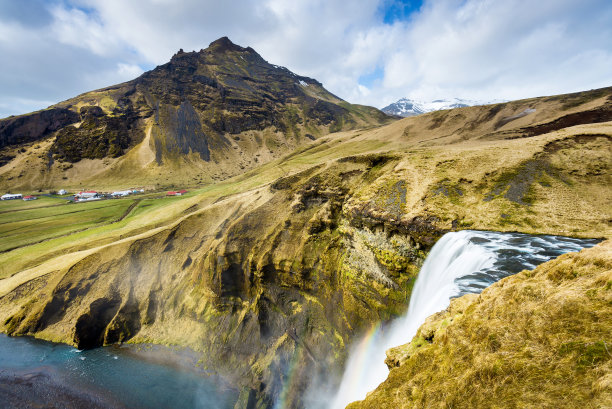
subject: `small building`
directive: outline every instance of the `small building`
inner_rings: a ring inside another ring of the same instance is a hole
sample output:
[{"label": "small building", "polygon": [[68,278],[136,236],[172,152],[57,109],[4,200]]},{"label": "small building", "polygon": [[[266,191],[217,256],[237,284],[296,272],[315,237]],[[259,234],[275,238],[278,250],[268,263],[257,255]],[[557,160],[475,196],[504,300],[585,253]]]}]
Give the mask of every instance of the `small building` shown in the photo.
[{"label": "small building", "polygon": [[99,197],[99,193],[95,191],[82,191],[77,194],[74,196],[81,198],[81,199],[86,198],[88,198]]},{"label": "small building", "polygon": [[166,196],[181,196],[186,193],[187,193],[187,190],[181,189],[183,190],[175,191],[171,191],[167,192]]},{"label": "small building", "polygon": [[123,197],[128,196],[133,193],[132,192],[131,190],[127,190],[123,191],[117,191],[112,193],[111,196],[116,197]]},{"label": "small building", "polygon": [[37,200],[37,197],[35,196],[29,195],[24,197],[23,196],[23,201],[26,201]]},{"label": "small building", "polygon": [[58,194],[61,195],[66,195],[68,192],[64,189],[60,189],[62,190],[59,190]]},{"label": "small building", "polygon": [[10,194],[6,194],[0,197],[1,200],[16,200],[21,199],[23,198],[22,194],[12,194],[8,193]]},{"label": "small building", "polygon": [[100,200],[103,198],[100,196],[95,196],[83,197],[75,196],[75,202],[79,202],[92,201]]},{"label": "small building", "polygon": [[82,191],[76,194],[75,194],[74,198],[75,202],[79,202],[96,200],[100,200],[103,198],[102,197],[98,192],[94,191]]}]

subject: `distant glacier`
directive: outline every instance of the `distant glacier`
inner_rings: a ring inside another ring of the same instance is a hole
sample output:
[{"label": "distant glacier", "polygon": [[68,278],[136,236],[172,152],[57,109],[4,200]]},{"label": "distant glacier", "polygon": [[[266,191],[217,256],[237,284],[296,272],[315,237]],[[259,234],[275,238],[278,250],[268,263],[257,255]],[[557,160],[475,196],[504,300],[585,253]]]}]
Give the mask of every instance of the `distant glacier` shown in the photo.
[{"label": "distant glacier", "polygon": [[401,98],[400,100],[383,108],[382,111],[390,115],[395,115],[405,117],[409,117],[435,111],[472,106],[483,105],[506,102],[502,100],[480,101],[457,98],[447,99],[438,99],[430,101],[417,100],[406,98]]}]

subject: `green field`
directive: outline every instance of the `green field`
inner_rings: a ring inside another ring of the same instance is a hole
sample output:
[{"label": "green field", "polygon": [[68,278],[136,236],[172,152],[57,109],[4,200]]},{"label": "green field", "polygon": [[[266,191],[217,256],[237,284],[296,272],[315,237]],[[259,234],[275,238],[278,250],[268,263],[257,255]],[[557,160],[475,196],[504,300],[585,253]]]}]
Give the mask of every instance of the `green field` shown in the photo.
[{"label": "green field", "polygon": [[63,198],[42,197],[39,201],[25,202],[16,200],[0,202],[0,279],[4,278],[24,269],[37,265],[50,257],[112,243],[122,238],[132,236],[174,220],[188,208],[202,200],[195,191],[179,197],[167,197],[159,193],[133,196],[129,198],[77,203],[70,203]]},{"label": "green field", "polygon": [[0,201],[0,214],[10,211],[30,209],[41,207],[54,206],[66,204],[68,200],[71,196],[62,197],[58,196],[49,197],[45,196],[37,196],[38,200],[30,201],[16,200]]},{"label": "green field", "polygon": [[99,201],[84,203],[74,203],[68,204],[63,200],[44,198],[47,199],[34,202],[20,202],[26,205],[32,204],[31,209],[26,206],[17,206],[9,202],[0,204],[0,252],[6,251],[94,227],[116,221],[122,217],[133,203],[133,199]]}]

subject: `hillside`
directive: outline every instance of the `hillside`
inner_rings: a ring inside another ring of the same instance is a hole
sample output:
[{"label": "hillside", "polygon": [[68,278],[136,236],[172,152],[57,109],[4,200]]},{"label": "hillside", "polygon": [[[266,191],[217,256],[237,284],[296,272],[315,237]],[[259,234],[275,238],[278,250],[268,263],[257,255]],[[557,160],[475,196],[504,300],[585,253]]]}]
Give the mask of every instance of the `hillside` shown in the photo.
[{"label": "hillside", "polygon": [[347,408],[399,408],[445,407],[468,408],[482,407],[503,408],[514,407],[599,408],[612,407],[612,244],[609,240],[594,248],[564,255],[531,271],[525,271],[495,283],[480,295],[467,295],[452,301],[447,310],[430,317],[410,343],[387,351],[387,364],[391,370],[388,378],[363,401],[351,404]]},{"label": "hillside", "polygon": [[[27,335],[89,347],[118,342],[149,342],[190,347],[202,354],[203,366],[222,372],[242,388],[240,407],[270,407],[281,398],[287,407],[302,407],[302,394],[315,374],[324,374],[332,385],[346,356],[346,346],[370,325],[403,313],[418,269],[431,246],[444,232],[464,228],[611,238],[612,87],[588,92],[435,112],[370,129],[357,129],[320,137],[278,159],[221,182],[210,184],[179,199],[147,197],[124,217],[45,241],[29,243],[0,254],[0,330],[12,335]],[[3,226],[7,235],[42,221],[26,217]]]},{"label": "hillside", "polygon": [[387,123],[391,119],[374,108],[349,104],[330,93],[316,80],[294,74],[285,68],[268,63],[254,49],[239,47],[224,36],[198,52],[177,52],[170,61],[128,82],[83,94],[38,112],[0,120],[0,189],[43,189],[89,185],[120,187],[171,185],[194,186],[228,178],[288,153],[295,148],[329,133]]}]

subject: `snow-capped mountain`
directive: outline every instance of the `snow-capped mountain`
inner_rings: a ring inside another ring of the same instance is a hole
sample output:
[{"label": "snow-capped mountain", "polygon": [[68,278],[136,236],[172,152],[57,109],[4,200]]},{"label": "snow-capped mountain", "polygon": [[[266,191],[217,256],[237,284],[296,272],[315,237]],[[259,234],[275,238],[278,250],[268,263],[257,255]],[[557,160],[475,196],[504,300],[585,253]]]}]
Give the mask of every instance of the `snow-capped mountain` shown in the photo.
[{"label": "snow-capped mountain", "polygon": [[433,111],[457,108],[480,105],[486,105],[503,101],[479,101],[456,98],[450,99],[441,99],[430,101],[422,101],[405,98],[401,98],[400,100],[383,108],[382,111],[390,115],[396,115],[404,117],[414,116]]}]

